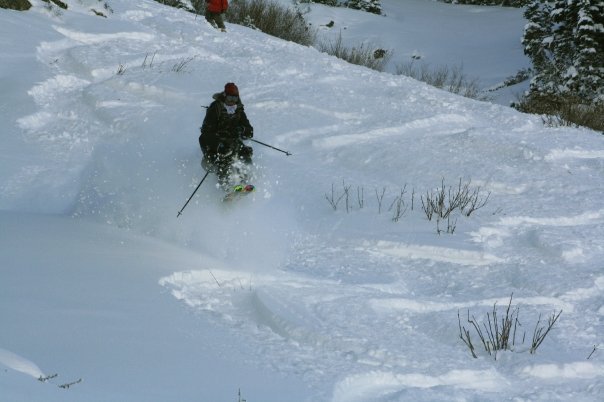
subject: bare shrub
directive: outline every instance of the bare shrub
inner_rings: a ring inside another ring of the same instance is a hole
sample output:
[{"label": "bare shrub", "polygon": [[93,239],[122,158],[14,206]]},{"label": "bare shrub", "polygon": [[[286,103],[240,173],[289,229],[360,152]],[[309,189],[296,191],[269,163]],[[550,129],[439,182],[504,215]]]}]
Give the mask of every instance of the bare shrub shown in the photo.
[{"label": "bare shrub", "polygon": [[365,203],[364,198],[364,188],[362,187],[357,187],[357,201],[359,209],[361,209],[363,208]]},{"label": "bare shrub", "polygon": [[331,189],[331,193],[329,194],[326,193],[325,196],[326,199],[332,207],[334,211],[336,211],[340,202],[346,194],[346,192],[341,193],[341,194],[335,190],[335,187],[333,183],[332,184]]},{"label": "bare shrub", "polygon": [[[341,192],[335,188],[334,184],[332,184],[330,193],[326,193],[325,196],[326,199],[333,209],[334,211],[337,210],[339,205],[341,201],[344,201],[344,206],[348,214],[353,208],[354,203],[352,197],[353,197],[351,193],[352,185],[346,184],[343,179],[342,184]],[[357,186],[356,191],[356,204],[359,210],[363,208],[365,204],[364,192],[364,188]]]},{"label": "bare shrub", "polygon": [[[491,312],[486,314],[486,321],[479,323],[473,315],[471,317],[468,309],[467,314],[467,323],[470,324],[469,329],[473,328],[485,350],[491,356],[497,357],[497,352],[502,351],[509,350],[513,351],[516,343],[523,344],[525,340],[526,332],[523,332],[521,340],[517,338],[518,329],[522,326],[519,320],[519,307],[511,308],[513,293],[502,317],[500,315],[495,302]],[[562,311],[556,313],[555,310],[546,323],[542,323],[540,314],[535,327],[529,351],[534,354],[561,315]],[[459,337],[469,349],[473,357],[477,359],[476,349],[471,336],[471,331],[462,325],[459,310],[458,312]]]},{"label": "bare shrub", "polygon": [[[436,221],[436,231],[439,235],[443,233],[453,234],[456,229],[459,215],[468,217],[475,211],[485,206],[491,193],[484,194],[481,187],[471,187],[471,181],[463,182],[461,178],[456,186],[447,187],[443,178],[440,187],[434,190],[427,191],[425,196],[420,196],[422,209],[430,222],[434,217]],[[398,222],[404,217],[409,209],[413,212],[416,192],[414,187],[409,196],[406,183],[390,200],[386,199],[387,187],[375,188],[374,192],[377,205],[377,213],[381,214],[385,207],[391,214],[391,221]],[[362,186],[356,186],[356,198],[352,185],[348,184],[343,180],[341,186],[337,187],[332,183],[330,192],[325,193],[324,197],[335,212],[341,207],[349,213],[355,210],[361,210],[366,207],[365,191]],[[452,216],[453,212],[458,216]]]},{"label": "bare shrub", "polygon": [[154,60],[157,53],[157,51],[156,51],[151,55],[151,57],[149,53],[146,54],[141,66],[143,70],[144,69],[148,67],[151,68],[153,67]]},{"label": "bare shrub", "polygon": [[557,315],[554,311],[547,321],[547,325],[541,324],[541,313],[534,329],[530,351],[531,354],[534,354],[545,338],[552,328],[555,323],[558,319],[562,312],[562,309]]},{"label": "bare shrub", "polygon": [[588,104],[578,96],[571,95],[565,96],[533,93],[521,99],[512,106],[521,111],[527,113],[542,115],[542,120],[545,125],[554,127],[563,126],[583,126],[604,133],[604,103]]},{"label": "bare shrub", "polygon": [[227,12],[227,18],[229,22],[242,25],[252,26],[267,34],[306,46],[310,46],[315,42],[316,34],[314,30],[310,29],[301,12],[292,8],[288,8],[276,2],[269,0],[232,0],[229,8]]},{"label": "bare shrub", "polygon": [[479,87],[479,81],[475,78],[469,79],[463,72],[463,66],[459,66],[452,68],[445,66],[441,66],[434,68],[430,68],[430,66],[424,63],[418,66],[413,60],[407,63],[403,63],[396,66],[396,74],[406,76],[426,83],[440,89],[446,90],[452,93],[473,99],[482,100],[488,100],[488,97],[483,94]]},{"label": "bare shrub", "polygon": [[438,218],[447,219],[453,211],[458,210],[465,216],[469,216],[475,211],[485,206],[490,196],[490,191],[487,195],[482,195],[480,186],[473,188],[470,187],[471,181],[463,184],[461,178],[456,187],[446,187],[443,177],[441,182],[441,186],[434,190],[427,191],[425,196],[420,196],[423,210],[429,221],[436,215]]},{"label": "bare shrub", "polygon": [[123,75],[125,73],[126,69],[126,67],[120,63],[117,70],[116,74],[119,75]]},{"label": "bare shrub", "polygon": [[378,214],[381,214],[383,199],[385,195],[386,191],[386,187],[383,187],[381,193],[378,193],[377,187],[375,190],[375,193],[378,204]]},{"label": "bare shrub", "polygon": [[443,219],[437,218],[436,223],[437,228],[436,230],[439,235],[444,232],[449,234],[453,234],[455,231],[457,222],[457,218],[452,218],[451,216],[447,216],[446,220],[447,224],[445,229],[442,229],[440,225],[445,220]]},{"label": "bare shrub", "polygon": [[588,356],[587,355],[587,360],[591,359],[592,355],[598,350],[598,345],[594,345],[592,350]]},{"label": "bare shrub", "polygon": [[180,73],[185,71],[186,67],[190,62],[194,60],[195,56],[193,56],[186,58],[182,59],[175,64],[173,65],[172,70],[173,72]]},{"label": "bare shrub", "polygon": [[407,210],[407,207],[404,200],[404,196],[406,192],[406,184],[400,191],[399,195],[395,198],[388,210],[393,211],[392,221],[397,223]]},{"label": "bare shrub", "polygon": [[367,44],[363,43],[355,47],[348,47],[344,45],[341,32],[335,40],[325,40],[321,41],[314,46],[321,52],[326,53],[353,64],[367,67],[377,71],[383,71],[385,66],[390,58],[392,52],[379,48],[376,49]]}]

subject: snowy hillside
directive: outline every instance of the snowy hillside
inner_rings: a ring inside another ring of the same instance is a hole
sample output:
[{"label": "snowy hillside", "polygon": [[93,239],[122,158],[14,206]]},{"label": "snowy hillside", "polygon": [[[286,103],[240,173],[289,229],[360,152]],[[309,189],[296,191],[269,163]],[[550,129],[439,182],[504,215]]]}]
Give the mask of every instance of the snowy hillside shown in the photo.
[{"label": "snowy hillside", "polygon": [[[597,401],[604,390],[603,318],[604,314],[604,136],[584,129],[544,127],[539,117],[445,93],[408,78],[369,70],[240,26],[227,24],[228,33],[217,32],[200,17],[147,0],[111,0],[107,19],[89,12],[97,0],[67,0],[69,11],[50,13],[39,0],[29,12],[0,11],[1,146],[0,151],[0,401],[238,401],[238,389],[248,402],[312,401],[339,402],[553,400]],[[253,142],[257,192],[232,204],[223,204],[215,178],[208,179],[178,219],[176,215],[203,176],[197,138],[206,107],[227,82],[237,83],[257,140],[291,152],[292,157]],[[458,314],[484,322],[496,303],[503,310],[512,295],[519,315],[518,340],[512,349],[490,357],[474,332],[477,359],[460,338]],[[466,216],[456,209],[448,219],[428,219],[421,202],[441,190],[455,192],[460,182],[485,205]],[[559,319],[534,355],[528,352],[536,323],[562,311]],[[443,4],[442,14],[455,9]]]},{"label": "snowy hillside", "polygon": [[[308,9],[301,5],[300,9],[306,12],[305,17],[318,31],[319,41],[335,42],[339,36],[348,47],[364,45],[372,49],[381,48],[389,51],[391,55],[384,71],[395,73],[399,67],[413,64],[418,71],[424,67],[433,72],[445,66],[450,71],[459,68],[468,81],[476,80],[476,86],[485,91],[484,96],[499,104],[507,105],[517,100],[528,87],[528,80],[520,85],[505,87],[504,82],[521,71],[531,67],[529,59],[524,55],[521,39],[525,24],[522,9],[507,7],[483,7],[447,4],[438,1],[414,0],[381,0],[383,14],[360,13],[355,10],[314,5]],[[291,0],[277,0],[285,5]]]}]

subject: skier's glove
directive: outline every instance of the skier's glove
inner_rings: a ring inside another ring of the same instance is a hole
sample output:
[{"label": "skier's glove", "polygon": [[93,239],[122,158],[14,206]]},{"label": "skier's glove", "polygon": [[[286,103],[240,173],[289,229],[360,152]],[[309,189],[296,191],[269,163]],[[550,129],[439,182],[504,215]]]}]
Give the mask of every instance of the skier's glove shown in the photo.
[{"label": "skier's glove", "polygon": [[239,126],[241,127],[237,127],[236,131],[239,138],[243,139],[245,139],[243,140],[252,138],[253,134],[251,130],[245,130],[247,129],[243,126]]}]

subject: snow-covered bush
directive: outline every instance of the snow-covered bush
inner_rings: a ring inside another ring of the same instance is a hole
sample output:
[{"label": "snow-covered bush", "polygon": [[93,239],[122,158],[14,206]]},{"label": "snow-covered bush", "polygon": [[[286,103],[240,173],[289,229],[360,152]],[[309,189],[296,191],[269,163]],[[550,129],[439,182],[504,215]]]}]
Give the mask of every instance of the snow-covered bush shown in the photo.
[{"label": "snow-covered bush", "polygon": [[380,0],[348,0],[346,3],[347,7],[354,9],[365,11],[376,14],[380,15],[382,12],[382,8]]}]

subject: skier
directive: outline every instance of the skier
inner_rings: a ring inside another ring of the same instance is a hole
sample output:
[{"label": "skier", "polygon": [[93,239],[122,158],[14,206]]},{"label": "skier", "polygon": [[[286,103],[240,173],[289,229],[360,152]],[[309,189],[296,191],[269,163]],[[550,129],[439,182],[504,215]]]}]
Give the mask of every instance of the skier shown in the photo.
[{"label": "skier", "polygon": [[239,91],[235,83],[226,83],[224,91],[213,95],[214,100],[208,108],[201,129],[201,134],[198,139],[203,155],[201,165],[207,171],[211,171],[217,175],[221,186],[228,191],[231,185],[245,184],[247,180],[247,173],[252,162],[253,148],[245,145],[242,140],[253,138],[253,129],[245,113],[244,108],[239,96]]},{"label": "skier", "polygon": [[223,19],[223,15],[227,10],[229,5],[227,0],[205,0],[206,2],[205,18],[212,26],[219,29],[223,32],[226,32],[226,30]]}]

